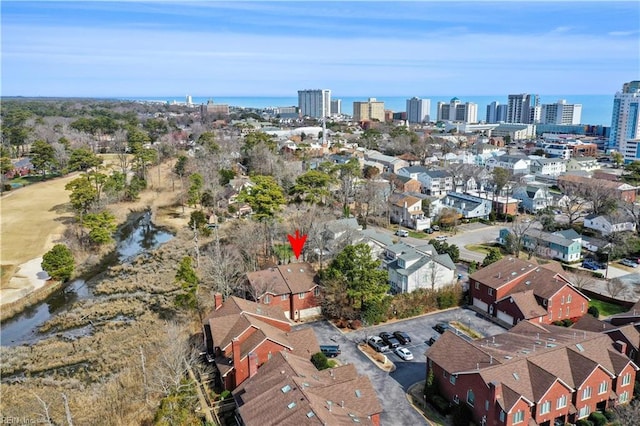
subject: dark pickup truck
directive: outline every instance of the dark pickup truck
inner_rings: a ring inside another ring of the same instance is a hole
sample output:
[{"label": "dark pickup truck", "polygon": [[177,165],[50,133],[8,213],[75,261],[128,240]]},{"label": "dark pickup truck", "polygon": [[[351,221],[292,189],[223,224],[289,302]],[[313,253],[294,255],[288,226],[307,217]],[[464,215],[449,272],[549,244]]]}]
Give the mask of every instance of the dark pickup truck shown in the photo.
[{"label": "dark pickup truck", "polygon": [[323,354],[328,357],[334,357],[339,356],[341,352],[339,348],[339,345],[320,345],[320,349]]}]

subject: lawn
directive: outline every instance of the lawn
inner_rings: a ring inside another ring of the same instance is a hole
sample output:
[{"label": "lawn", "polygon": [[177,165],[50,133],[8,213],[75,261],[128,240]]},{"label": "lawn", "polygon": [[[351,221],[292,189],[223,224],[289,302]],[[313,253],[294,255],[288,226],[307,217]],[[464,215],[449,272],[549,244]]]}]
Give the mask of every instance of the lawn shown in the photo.
[{"label": "lawn", "polygon": [[470,244],[465,246],[465,248],[471,251],[478,252],[478,253],[487,254],[489,253],[489,249],[493,247],[488,245],[482,244]]},{"label": "lawn", "polygon": [[589,302],[589,306],[594,306],[598,309],[600,317],[606,317],[620,313],[628,311],[628,309],[620,305],[610,303],[594,299]]}]

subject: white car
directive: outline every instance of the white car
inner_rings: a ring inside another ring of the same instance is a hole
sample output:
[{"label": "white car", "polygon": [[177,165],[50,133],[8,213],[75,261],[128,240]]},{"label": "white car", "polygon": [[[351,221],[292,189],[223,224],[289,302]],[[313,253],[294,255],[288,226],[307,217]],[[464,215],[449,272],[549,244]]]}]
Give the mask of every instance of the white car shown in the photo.
[{"label": "white car", "polygon": [[435,241],[439,241],[442,242],[447,240],[447,236],[442,236],[444,235],[440,236],[439,236],[435,238],[437,240]]},{"label": "white car", "polygon": [[413,360],[413,354],[407,349],[403,347],[399,347],[395,349],[394,348],[394,353],[404,360]]}]

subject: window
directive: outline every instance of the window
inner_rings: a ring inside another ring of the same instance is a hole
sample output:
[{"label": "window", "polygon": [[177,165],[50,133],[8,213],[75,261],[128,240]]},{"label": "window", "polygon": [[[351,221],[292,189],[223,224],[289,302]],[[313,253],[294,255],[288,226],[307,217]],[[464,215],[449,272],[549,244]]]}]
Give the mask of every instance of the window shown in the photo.
[{"label": "window", "polygon": [[513,422],[511,423],[515,424],[520,423],[524,421],[524,412],[525,411],[521,410],[513,414]]},{"label": "window", "polygon": [[284,301],[286,301],[288,298],[288,294],[282,294],[281,296],[281,300]]},{"label": "window", "polygon": [[317,285],[314,289],[314,295],[315,297],[319,297],[320,295],[320,287],[318,286]]},{"label": "window", "polygon": [[479,290],[479,284],[477,281],[475,284],[475,289],[478,290]]},{"label": "window", "polygon": [[566,308],[566,316],[569,316],[570,312],[570,308],[568,305]]},{"label": "window", "polygon": [[584,313],[585,305],[585,303],[582,303],[581,308],[581,313]]},{"label": "window", "polygon": [[475,396],[472,390],[470,388],[467,393],[467,403],[472,406],[474,406],[475,400]]},{"label": "window", "polygon": [[541,404],[540,411],[540,413],[541,415],[549,413],[551,409],[551,402],[549,401],[545,401],[545,402]]},{"label": "window", "polygon": [[447,376],[447,372],[443,370],[443,377],[446,378]]},{"label": "window", "polygon": [[563,408],[567,406],[567,396],[565,395],[561,395],[557,400],[557,409],[559,409]]},{"label": "window", "polygon": [[489,401],[487,400],[485,400],[485,411],[488,411],[489,409]]},{"label": "window", "polygon": [[565,298],[563,295],[561,298],[561,304],[562,306],[565,302]]},{"label": "window", "polygon": [[627,374],[623,376],[622,381],[622,386],[625,386],[630,384],[631,382],[631,375],[632,374],[628,373]]},{"label": "window", "polygon": [[300,299],[304,299],[305,297],[305,293],[303,292],[302,292],[298,293],[299,300]]},{"label": "window", "polygon": [[583,390],[582,399],[582,400],[589,399],[591,396],[591,387],[587,387]]},{"label": "window", "polygon": [[567,303],[571,303],[572,301],[572,295],[568,295],[567,298]]},{"label": "window", "polygon": [[628,392],[626,391],[622,393],[621,393],[619,397],[618,402],[621,403],[627,402],[628,398]]},{"label": "window", "polygon": [[266,294],[263,299],[263,303],[265,304],[269,304],[271,300],[271,296],[268,294]]},{"label": "window", "polygon": [[606,392],[608,388],[608,384],[607,381],[602,381],[604,382],[600,383],[598,391],[598,394],[602,394]]},{"label": "window", "polygon": [[505,415],[506,413],[502,410],[500,410],[499,416],[499,420],[502,422],[506,421],[505,420]]},{"label": "window", "polygon": [[588,405],[586,405],[580,409],[578,414],[578,418],[582,418],[587,417],[590,413],[590,409]]},{"label": "window", "polygon": [[454,385],[455,385],[456,381],[456,376],[452,374],[450,377],[450,383]]},{"label": "window", "polygon": [[492,288],[488,288],[488,293],[489,295],[493,295],[493,290]]},{"label": "window", "polygon": [[453,399],[454,403],[458,404],[459,402],[459,398],[457,394],[456,394]]}]

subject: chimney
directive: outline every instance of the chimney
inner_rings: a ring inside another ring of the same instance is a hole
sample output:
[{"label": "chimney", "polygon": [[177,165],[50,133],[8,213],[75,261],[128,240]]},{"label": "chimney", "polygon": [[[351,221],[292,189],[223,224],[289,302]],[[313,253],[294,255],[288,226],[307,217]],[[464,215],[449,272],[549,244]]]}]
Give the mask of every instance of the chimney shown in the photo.
[{"label": "chimney", "polygon": [[248,355],[249,371],[249,378],[253,377],[257,372],[258,368],[258,357],[256,353],[251,351]]},{"label": "chimney", "polygon": [[502,393],[501,384],[493,381],[489,383],[490,398],[494,406],[496,404],[498,399],[502,397]]},{"label": "chimney", "polygon": [[233,338],[232,343],[232,355],[233,363],[235,371],[235,386],[240,385],[248,376],[247,366],[241,364],[241,355],[240,342],[238,338]]},{"label": "chimney", "polygon": [[626,354],[627,344],[624,342],[620,340],[618,340],[613,343],[614,348],[623,354]]},{"label": "chimney", "polygon": [[214,296],[214,300],[215,310],[217,310],[221,308],[223,303],[223,297],[221,293],[215,293]]}]

